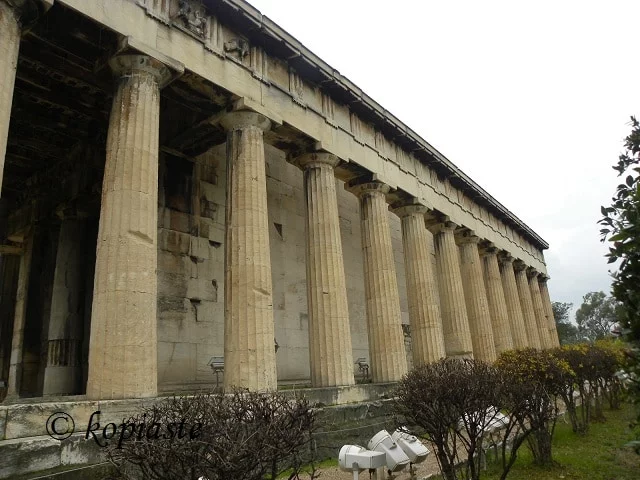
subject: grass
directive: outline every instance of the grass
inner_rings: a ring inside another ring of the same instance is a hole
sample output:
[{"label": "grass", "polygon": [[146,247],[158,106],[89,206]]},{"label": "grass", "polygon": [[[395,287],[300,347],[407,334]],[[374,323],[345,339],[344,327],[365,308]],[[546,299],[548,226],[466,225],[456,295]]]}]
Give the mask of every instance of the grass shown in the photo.
[{"label": "grass", "polygon": [[[573,433],[570,425],[560,420],[557,424],[553,442],[553,456],[556,466],[545,468],[533,465],[531,453],[525,443],[519,450],[517,461],[508,476],[508,480],[556,480],[560,479],[573,480],[640,480],[640,457],[632,449],[622,446],[634,438],[629,425],[635,414],[634,407],[629,404],[625,404],[617,411],[605,410],[606,421],[601,423],[591,423],[589,432],[585,437]],[[483,472],[482,478],[488,480],[499,479],[500,471],[490,464],[488,472]]]}]

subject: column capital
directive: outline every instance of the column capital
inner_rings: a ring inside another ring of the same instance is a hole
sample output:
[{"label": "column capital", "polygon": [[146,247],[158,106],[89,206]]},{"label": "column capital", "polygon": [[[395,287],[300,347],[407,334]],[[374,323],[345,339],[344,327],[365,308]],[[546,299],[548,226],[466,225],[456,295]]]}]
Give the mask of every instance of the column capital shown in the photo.
[{"label": "column capital", "polygon": [[451,221],[445,220],[446,221],[436,222],[437,223],[427,222],[426,224],[427,228],[434,236],[440,233],[449,231],[454,232],[459,225]]},{"label": "column capital", "polygon": [[389,210],[396,215],[401,218],[411,215],[420,215],[424,216],[430,209],[426,206],[422,204],[418,203],[408,202],[398,202],[389,206]]},{"label": "column capital", "polygon": [[527,277],[529,278],[533,278],[538,276],[539,272],[533,267],[528,267],[527,270]]},{"label": "column capital", "polygon": [[514,270],[517,272],[521,271],[526,270],[527,266],[522,260],[518,259],[517,259],[513,261]]},{"label": "column capital", "polygon": [[386,195],[390,190],[390,186],[386,184],[376,180],[370,181],[361,181],[358,179],[356,179],[346,184],[345,185],[345,189],[360,198],[365,195],[375,193]]},{"label": "column capital", "polygon": [[341,163],[341,159],[335,155],[327,152],[312,152],[303,154],[294,159],[291,163],[302,170],[306,170],[307,168],[328,167],[334,168]]},{"label": "column capital", "polygon": [[550,276],[544,273],[539,273],[538,277],[538,281],[541,283],[546,283],[550,278]]},{"label": "column capital", "polygon": [[507,252],[503,251],[498,254],[499,263],[503,266],[506,265],[512,265],[515,260],[515,258]]},{"label": "column capital", "polygon": [[142,74],[150,75],[158,84],[162,88],[171,80],[172,76],[171,70],[162,62],[150,56],[141,54],[125,54],[112,57],[109,61],[109,66],[116,77],[123,77]]},{"label": "column capital", "polygon": [[239,130],[251,127],[255,127],[260,129],[263,131],[268,131],[271,127],[271,120],[264,115],[250,110],[240,110],[236,111],[233,111],[226,114],[221,118],[220,123],[223,128],[228,131],[235,130]]},{"label": "column capital", "polygon": [[83,220],[89,218],[90,215],[88,210],[82,206],[81,206],[76,203],[70,204],[62,204],[57,207],[55,211],[55,215],[61,220]]},{"label": "column capital", "polygon": [[499,250],[494,244],[494,243],[487,240],[484,240],[480,242],[479,248],[479,252],[482,258],[483,257],[495,255],[498,256]]},{"label": "column capital", "polygon": [[474,244],[479,244],[481,239],[477,236],[473,230],[467,229],[458,234],[456,237],[456,243],[459,245],[463,245],[471,243]]}]

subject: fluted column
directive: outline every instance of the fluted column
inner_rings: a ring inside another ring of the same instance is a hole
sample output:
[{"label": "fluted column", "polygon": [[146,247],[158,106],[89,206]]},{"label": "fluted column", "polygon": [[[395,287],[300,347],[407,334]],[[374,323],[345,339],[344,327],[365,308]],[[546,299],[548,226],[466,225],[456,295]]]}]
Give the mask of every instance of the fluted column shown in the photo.
[{"label": "fluted column", "polygon": [[45,8],[36,0],[0,0],[0,195],[2,190],[4,168],[13,96],[18,59],[21,35],[25,26],[35,21]]},{"label": "fluted column", "polygon": [[225,360],[224,383],[225,390],[240,387],[255,391],[277,390],[277,380],[274,339],[273,295],[271,269],[264,144],[263,133],[272,125],[268,118],[258,113],[249,111],[236,111],[226,114],[221,123],[227,130],[227,176],[225,266],[225,315],[224,348]]},{"label": "fluted column", "polygon": [[473,348],[474,359],[489,362],[495,361],[497,356],[494,343],[489,306],[484,282],[481,262],[478,248],[479,238],[468,231],[459,239],[460,249],[460,263],[464,294]]},{"label": "fluted column", "polygon": [[81,393],[83,375],[81,365],[81,354],[83,335],[83,310],[84,298],[83,294],[85,253],[84,246],[86,225],[82,218],[67,215],[61,222],[56,258],[47,345],[47,360],[44,375],[43,395],[60,394],[77,394]]},{"label": "fluted column", "polygon": [[506,255],[500,257],[500,271],[510,325],[513,343],[513,347],[517,349],[524,348],[530,346],[521,305],[514,271],[513,260],[511,256]]},{"label": "fluted column", "polygon": [[381,183],[372,182],[350,185],[349,189],[360,198],[362,241],[364,261],[365,292],[369,345],[372,374],[374,383],[397,381],[407,372],[407,366],[402,329],[398,287],[388,219],[388,209],[385,196],[390,187]]},{"label": "fluted column", "polygon": [[165,66],[153,58],[141,55],[125,55],[111,58],[110,65],[117,79],[117,87],[113,100],[108,133],[97,249],[91,325],[87,388],[87,397],[93,399],[106,399],[148,397],[157,395],[157,326],[156,314],[157,292],[157,214],[160,87],[170,78],[170,72]]},{"label": "fluted column", "polygon": [[514,262],[514,267],[517,289],[523,316],[529,346],[538,349],[542,348],[539,334],[538,325],[534,309],[527,277],[526,266],[523,262],[518,260]]},{"label": "fluted column", "polygon": [[466,306],[459,259],[460,255],[455,241],[454,232],[456,224],[449,222],[432,224],[429,228],[434,235],[434,242],[436,257],[436,272],[438,279],[441,312],[443,324],[443,331],[446,355],[452,357],[473,358],[473,347]]},{"label": "fluted column", "polygon": [[554,317],[552,305],[548,289],[547,280],[548,282],[549,277],[543,274],[539,274],[539,284],[543,305],[547,314],[549,332],[550,344],[553,348],[560,345],[556,322]]},{"label": "fluted column", "polygon": [[547,313],[544,307],[542,300],[538,282],[538,273],[535,269],[529,268],[527,271],[528,282],[533,305],[533,308],[538,326],[538,330],[541,347],[543,349],[552,348],[551,341],[549,335],[549,322],[547,318]]},{"label": "fluted column", "polygon": [[499,268],[497,253],[497,249],[493,247],[489,247],[483,251],[483,271],[486,291],[492,323],[492,328],[495,348],[497,356],[504,351],[513,349],[514,346],[506,301]]},{"label": "fluted column", "polygon": [[411,328],[413,362],[414,366],[437,361],[446,355],[437,286],[432,268],[428,246],[428,236],[432,234],[426,229],[424,216],[427,211],[426,206],[410,204],[395,207],[392,211],[401,218],[406,285],[409,308],[409,317]]},{"label": "fluted column", "polygon": [[20,259],[16,297],[14,311],[14,321],[12,337],[10,360],[7,387],[7,394],[6,399],[14,399],[19,397],[22,372],[25,327],[29,290],[29,282],[31,270],[34,237],[35,233],[33,227],[25,236],[23,247],[23,253]]},{"label": "fluted column", "polygon": [[304,171],[304,187],[306,207],[307,275],[307,293],[309,317],[309,347],[312,385],[317,387],[354,384],[353,360],[346,285],[334,170],[340,161],[335,155],[324,153],[310,153],[296,159],[296,164]]},{"label": "fluted column", "polygon": [[13,95],[20,42],[21,26],[19,19],[19,11],[5,0],[0,0],[0,194],[2,190],[3,175]]}]

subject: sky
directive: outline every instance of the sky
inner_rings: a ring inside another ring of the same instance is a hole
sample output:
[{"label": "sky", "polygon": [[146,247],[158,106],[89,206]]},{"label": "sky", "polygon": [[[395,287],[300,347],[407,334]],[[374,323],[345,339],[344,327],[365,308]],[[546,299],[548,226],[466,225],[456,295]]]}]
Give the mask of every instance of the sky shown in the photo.
[{"label": "sky", "polygon": [[640,116],[640,69],[637,20],[640,16],[640,1],[542,0],[531,1],[423,0],[249,0],[252,4],[429,142],[551,245],[545,252],[552,301],[572,302],[577,309],[587,291],[610,291],[611,279],[599,233],[600,205],[608,205],[619,181],[612,167],[623,150],[623,140],[630,131],[630,115]]}]

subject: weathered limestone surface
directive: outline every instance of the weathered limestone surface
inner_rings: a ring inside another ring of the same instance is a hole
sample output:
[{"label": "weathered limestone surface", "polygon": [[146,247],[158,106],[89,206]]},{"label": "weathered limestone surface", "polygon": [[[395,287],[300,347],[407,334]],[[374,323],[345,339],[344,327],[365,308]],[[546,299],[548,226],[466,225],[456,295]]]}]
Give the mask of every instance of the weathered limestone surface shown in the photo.
[{"label": "weathered limestone surface", "polygon": [[516,261],[514,264],[515,278],[526,331],[529,347],[538,348],[542,348],[539,334],[538,325],[534,309],[527,277],[526,265],[520,261]]},{"label": "weathered limestone surface", "polygon": [[531,346],[528,338],[515,276],[513,262],[513,258],[509,256],[503,256],[500,260],[500,268],[503,290],[504,292],[514,348],[523,348]]},{"label": "weathered limestone surface", "polygon": [[502,284],[496,248],[489,248],[483,254],[483,271],[488,303],[491,317],[494,343],[497,356],[504,351],[515,348],[512,336],[506,300]]},{"label": "weathered limestone surface", "polygon": [[157,392],[157,320],[156,315],[157,293],[157,232],[158,148],[160,86],[171,75],[166,67],[150,57],[135,55],[113,57],[110,63],[118,79],[110,118],[97,249],[91,327],[87,390],[87,397],[93,399],[109,399],[154,396]]},{"label": "weathered limestone surface", "polygon": [[407,372],[407,367],[401,323],[401,317],[396,272],[388,219],[389,214],[385,195],[390,190],[386,184],[370,182],[350,186],[351,191],[359,197],[361,212],[362,246],[364,261],[365,285],[369,347],[371,362],[372,377],[374,382],[398,381]]},{"label": "weathered limestone surface", "polygon": [[21,29],[18,17],[18,11],[5,0],[0,0],[0,195],[2,188],[4,167],[11,111],[20,42]]},{"label": "weathered limestone surface", "polygon": [[464,294],[473,348],[473,355],[475,359],[493,363],[497,357],[494,343],[489,306],[484,282],[481,262],[478,248],[479,238],[473,234],[463,236],[460,240],[460,265],[463,283]]},{"label": "weathered limestone surface", "polygon": [[455,242],[454,231],[457,225],[451,222],[444,222],[430,226],[430,230],[434,235],[441,312],[446,353],[448,357],[454,357],[473,358],[473,347],[465,300],[464,289],[461,275],[458,248]]},{"label": "weathered limestone surface", "polygon": [[67,217],[61,222],[56,260],[48,335],[47,360],[44,376],[43,394],[81,394],[82,374],[80,360],[83,334],[83,295],[85,253],[84,244],[86,225],[81,219]]},{"label": "weathered limestone surface", "polygon": [[549,278],[542,274],[539,277],[539,284],[543,305],[547,314],[550,343],[552,347],[560,346],[556,323],[554,316],[547,283],[548,279]]},{"label": "weathered limestone surface", "polygon": [[538,327],[539,336],[541,347],[544,349],[553,347],[549,334],[549,322],[546,311],[543,304],[539,287],[538,278],[538,272],[533,269],[529,269],[527,273],[533,306],[534,311]]},{"label": "weathered limestone surface", "polygon": [[311,153],[298,158],[295,162],[304,170],[304,186],[306,205],[306,225],[307,247],[306,251],[307,291],[309,314],[309,341],[311,382],[314,387],[327,386],[349,385],[354,383],[351,338],[344,267],[334,172],[334,167],[341,161],[333,155],[322,153]]},{"label": "weathered limestone surface", "polygon": [[229,113],[223,120],[223,126],[228,130],[227,143],[227,183],[225,269],[225,389],[240,387],[258,391],[275,390],[277,385],[274,339],[273,298],[269,244],[269,235],[263,131],[270,127],[270,121],[261,114],[247,111]]},{"label": "weathered limestone surface", "polygon": [[402,227],[404,259],[407,295],[409,304],[409,317],[411,329],[413,365],[415,366],[436,361],[446,355],[436,280],[434,274],[429,251],[429,243],[428,238],[432,234],[426,229],[424,218],[427,208],[421,205],[404,205],[395,208],[393,212],[400,217]]},{"label": "weathered limestone surface", "polygon": [[22,368],[24,340],[24,331],[26,319],[27,307],[29,292],[29,281],[33,252],[34,231],[32,230],[24,236],[23,251],[20,261],[17,290],[14,311],[14,320],[7,388],[7,399],[16,398],[20,392],[20,380],[22,376]]}]

